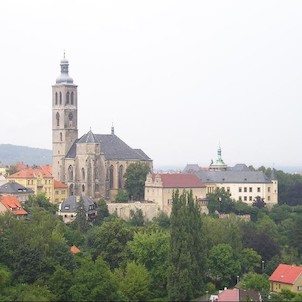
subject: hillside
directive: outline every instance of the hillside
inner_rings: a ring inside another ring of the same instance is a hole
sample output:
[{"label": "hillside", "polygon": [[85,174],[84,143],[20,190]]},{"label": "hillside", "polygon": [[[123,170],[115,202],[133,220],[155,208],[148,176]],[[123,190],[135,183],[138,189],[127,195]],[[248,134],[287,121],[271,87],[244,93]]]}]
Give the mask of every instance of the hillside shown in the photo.
[{"label": "hillside", "polygon": [[38,165],[51,164],[52,151],[47,149],[34,148],[22,146],[18,146],[9,144],[0,144],[0,163],[3,165],[7,165],[14,164],[18,162],[23,162],[30,165],[34,165],[34,164]]}]

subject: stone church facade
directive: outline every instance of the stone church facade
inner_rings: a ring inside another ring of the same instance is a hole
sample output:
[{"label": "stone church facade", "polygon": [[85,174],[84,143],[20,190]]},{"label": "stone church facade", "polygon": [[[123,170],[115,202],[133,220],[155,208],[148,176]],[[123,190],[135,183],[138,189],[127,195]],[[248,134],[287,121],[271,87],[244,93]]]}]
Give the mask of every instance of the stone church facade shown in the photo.
[{"label": "stone church facade", "polygon": [[128,166],[132,163],[141,162],[148,164],[152,170],[152,160],[140,149],[134,149],[130,147],[117,136],[115,135],[113,126],[110,134],[94,134],[91,130],[86,133],[82,137],[78,138],[78,102],[77,87],[68,73],[69,63],[65,57],[60,62],[61,70],[61,74],[56,80],[56,84],[52,86],[52,149],[53,153],[52,172],[54,178],[59,181],[65,183],[68,187],[69,195],[86,196],[93,198],[103,197],[106,199],[113,200],[118,190],[124,188],[124,175]]}]

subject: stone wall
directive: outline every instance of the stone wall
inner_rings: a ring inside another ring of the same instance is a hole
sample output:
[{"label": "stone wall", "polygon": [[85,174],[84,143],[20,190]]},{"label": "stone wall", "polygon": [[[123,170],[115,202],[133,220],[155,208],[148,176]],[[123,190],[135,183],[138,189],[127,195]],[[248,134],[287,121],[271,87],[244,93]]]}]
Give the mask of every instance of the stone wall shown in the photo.
[{"label": "stone wall", "polygon": [[134,203],[107,203],[108,209],[110,214],[112,214],[116,213],[118,217],[122,217],[121,218],[126,220],[130,219],[130,212],[131,210],[135,211],[141,209],[143,213],[145,220],[151,220],[155,217],[157,217],[160,212],[160,209],[158,205],[154,203],[132,202]]}]

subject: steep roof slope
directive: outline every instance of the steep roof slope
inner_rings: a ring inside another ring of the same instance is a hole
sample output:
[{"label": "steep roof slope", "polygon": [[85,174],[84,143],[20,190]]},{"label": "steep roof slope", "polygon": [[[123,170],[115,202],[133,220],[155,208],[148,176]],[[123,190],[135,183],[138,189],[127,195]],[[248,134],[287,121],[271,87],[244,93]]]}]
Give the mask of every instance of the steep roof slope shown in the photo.
[{"label": "steep roof slope", "polygon": [[294,284],[294,283],[298,277],[302,274],[302,266],[289,265],[285,264],[279,264],[279,265],[269,278],[270,281],[279,282],[281,283]]}]

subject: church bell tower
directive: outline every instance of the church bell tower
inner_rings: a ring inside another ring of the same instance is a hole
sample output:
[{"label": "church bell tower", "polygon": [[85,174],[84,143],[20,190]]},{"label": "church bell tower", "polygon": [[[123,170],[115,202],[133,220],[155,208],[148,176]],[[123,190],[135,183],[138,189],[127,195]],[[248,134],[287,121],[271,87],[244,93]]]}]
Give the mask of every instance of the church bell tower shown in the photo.
[{"label": "church bell tower", "polygon": [[64,54],[64,58],[60,61],[61,70],[61,74],[56,80],[56,84],[52,86],[52,172],[54,179],[65,183],[65,157],[73,144],[78,137],[77,114],[77,85],[73,84],[73,79],[70,77],[68,71],[69,63]]}]

